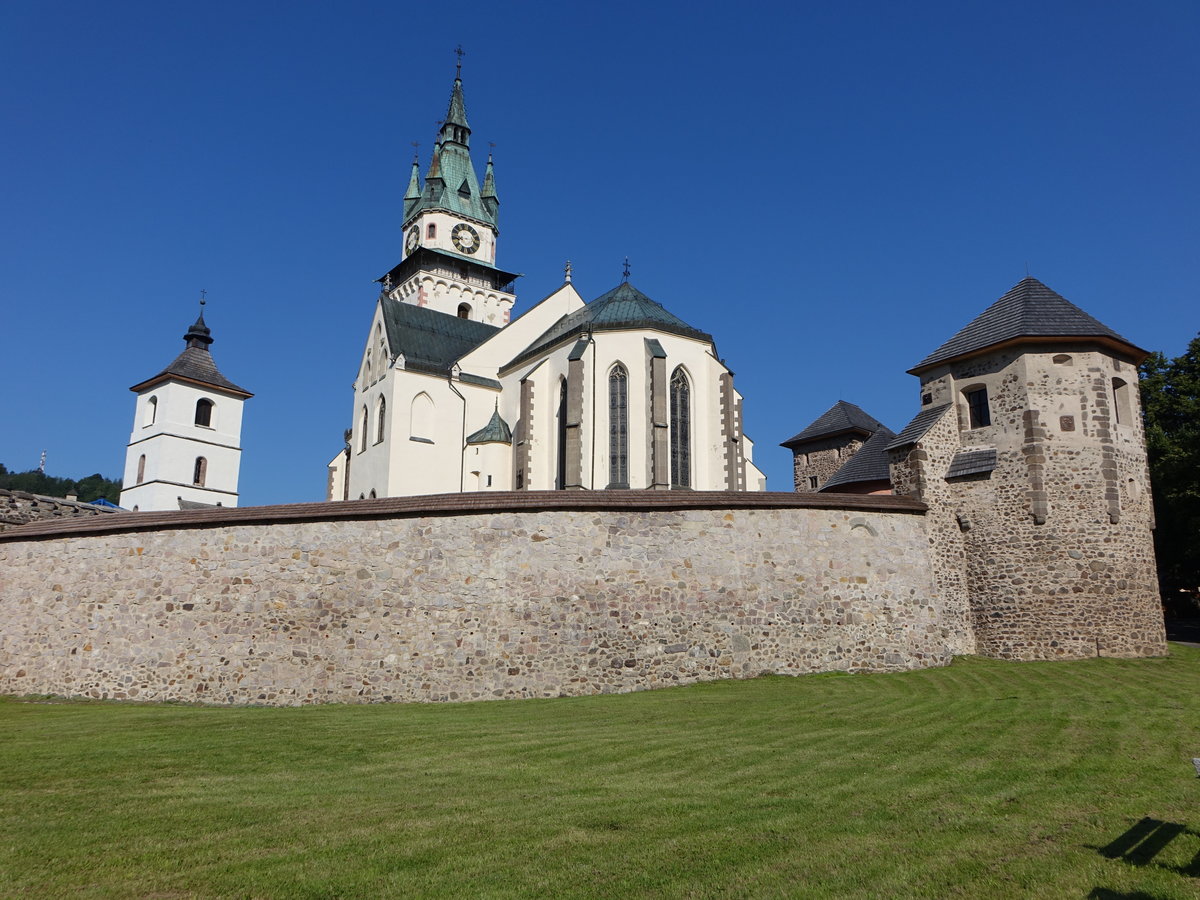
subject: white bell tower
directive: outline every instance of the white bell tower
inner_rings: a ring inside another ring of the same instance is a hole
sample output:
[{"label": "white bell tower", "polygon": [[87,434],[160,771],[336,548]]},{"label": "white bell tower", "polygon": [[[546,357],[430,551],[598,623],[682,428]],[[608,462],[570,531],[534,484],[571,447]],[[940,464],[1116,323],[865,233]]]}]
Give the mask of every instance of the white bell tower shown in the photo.
[{"label": "white bell tower", "polygon": [[185,335],[186,348],[164,371],[130,388],[137,396],[133,429],[127,451],[120,505],[132,511],[154,511],[238,505],[238,483],[241,451],[240,440],[243,402],[254,395],[229,381],[217,369],[208,348],[213,339],[201,313]]}]

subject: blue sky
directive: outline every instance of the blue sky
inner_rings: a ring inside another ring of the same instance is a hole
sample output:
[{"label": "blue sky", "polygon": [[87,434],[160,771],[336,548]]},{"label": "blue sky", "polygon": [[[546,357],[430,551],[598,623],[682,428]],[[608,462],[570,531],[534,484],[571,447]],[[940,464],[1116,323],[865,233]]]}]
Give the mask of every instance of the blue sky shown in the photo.
[{"label": "blue sky", "polygon": [[772,490],[790,490],[790,454],[777,446],[839,399],[855,402],[896,430],[917,410],[917,380],[904,372],[1029,272],[1139,345],[1177,355],[1200,328],[1199,5],[1193,2],[819,3],[119,3],[15,2],[0,5],[0,279],[4,352],[0,352],[0,462],[17,471],[34,467],[45,448],[51,475],[120,474],[134,412],[130,386],[161,370],[179,351],[204,288],[215,358],[225,375],[257,394],[246,406],[242,505],[321,500],[326,470],[351,416],[351,384],[378,290],[371,283],[400,259],[400,208],[415,140],[425,164],[450,91],[457,43],[466,48],[463,75],[477,166],[494,141],[502,224],[498,265],[520,272],[518,313],[558,286],[568,257],[585,298],[613,288],[628,255],[634,284],[688,322],[713,334],[746,399],[746,426]]}]

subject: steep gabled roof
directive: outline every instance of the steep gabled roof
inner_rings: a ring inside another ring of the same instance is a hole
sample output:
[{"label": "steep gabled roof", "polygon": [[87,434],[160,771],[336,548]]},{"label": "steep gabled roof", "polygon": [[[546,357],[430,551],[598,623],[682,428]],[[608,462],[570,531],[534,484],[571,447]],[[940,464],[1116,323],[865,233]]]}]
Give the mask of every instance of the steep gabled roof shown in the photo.
[{"label": "steep gabled roof", "polygon": [[889,450],[913,444],[920,440],[940,419],[952,406],[948,403],[930,407],[919,412],[885,448]]},{"label": "steep gabled roof", "polygon": [[1096,338],[1108,343],[1119,343],[1136,355],[1146,356],[1145,352],[1034,278],[1026,277],[927,357],[908,371],[916,374],[935,365],[975,354],[993,346],[1022,338]]},{"label": "steep gabled roof", "polygon": [[208,348],[213,341],[210,330],[205,324],[202,312],[183,337],[188,346],[166,368],[154,376],[129,388],[135,393],[174,378],[219,389],[247,399],[254,395],[233,383],[219,372]]},{"label": "steep gabled roof", "polygon": [[780,444],[789,448],[812,441],[826,438],[845,433],[857,433],[868,436],[886,427],[855,404],[840,400],[799,433]]},{"label": "steep gabled roof", "polygon": [[536,357],[545,351],[571,337],[590,332],[639,329],[644,328],[713,343],[713,336],[690,326],[627,282],[624,282],[613,289],[557,321],[507,365],[511,367]]},{"label": "steep gabled roof", "polygon": [[829,478],[820,490],[828,491],[851,484],[875,481],[890,481],[889,461],[886,448],[896,435],[885,426],[880,426],[879,430],[866,441],[852,457]]},{"label": "steep gabled roof", "polygon": [[497,327],[484,323],[460,318],[412,304],[398,302],[387,297],[379,298],[391,354],[404,354],[406,368],[440,374],[448,374],[455,361],[498,331]]}]

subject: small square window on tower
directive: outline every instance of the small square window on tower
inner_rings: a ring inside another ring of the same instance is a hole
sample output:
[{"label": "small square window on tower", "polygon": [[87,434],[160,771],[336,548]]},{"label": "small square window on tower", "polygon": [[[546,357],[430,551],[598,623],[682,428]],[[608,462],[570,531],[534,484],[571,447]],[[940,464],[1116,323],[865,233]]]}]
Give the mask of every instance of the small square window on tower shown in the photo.
[{"label": "small square window on tower", "polygon": [[818,477],[814,475],[815,476],[808,476],[808,484],[809,490],[815,491],[818,487]]},{"label": "small square window on tower", "polygon": [[969,418],[969,428],[974,429],[989,426],[991,422],[987,391],[986,387],[980,387],[963,392],[967,403]]}]

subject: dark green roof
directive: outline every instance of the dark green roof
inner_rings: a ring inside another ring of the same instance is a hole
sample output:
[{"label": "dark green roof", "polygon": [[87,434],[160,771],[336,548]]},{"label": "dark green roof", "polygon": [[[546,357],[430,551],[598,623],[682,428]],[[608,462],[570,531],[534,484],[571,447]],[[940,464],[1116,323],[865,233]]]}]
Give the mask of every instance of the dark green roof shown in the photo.
[{"label": "dark green roof", "polygon": [[642,329],[649,329],[713,343],[712,336],[688,325],[627,282],[623,283],[579,309],[561,318],[512,361],[507,365],[512,366],[534,358],[571,337],[590,332]]},{"label": "dark green roof", "polygon": [[406,193],[404,207],[404,225],[421,212],[434,209],[451,212],[492,225],[497,223],[497,205],[494,172],[489,158],[486,195],[481,189],[470,157],[469,135],[461,80],[456,77],[447,113],[442,125],[420,196],[415,196],[415,172]]},{"label": "dark green roof", "polygon": [[927,357],[908,371],[914,374],[940,363],[979,352],[989,347],[1020,338],[1096,338],[1119,342],[1137,353],[1146,354],[1129,341],[1091,316],[1033,277],[1026,277]]},{"label": "dark green roof", "polygon": [[511,429],[500,415],[497,408],[489,421],[483,428],[469,435],[466,439],[467,445],[496,442],[505,443],[511,443],[512,439]]},{"label": "dark green roof", "polygon": [[482,343],[500,329],[492,325],[461,318],[412,304],[402,303],[386,297],[380,299],[390,350],[393,355],[404,353],[406,368],[446,375],[458,359]]}]

